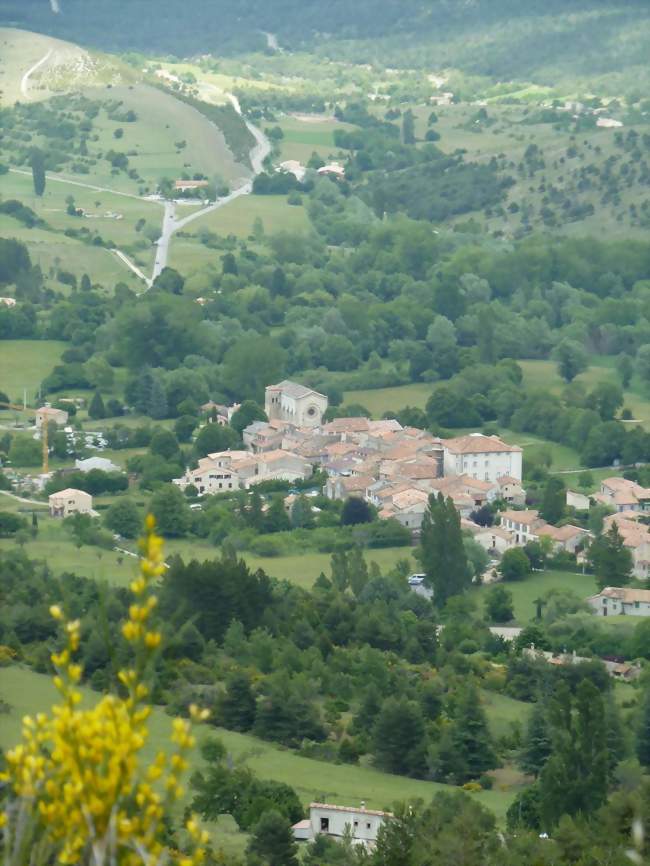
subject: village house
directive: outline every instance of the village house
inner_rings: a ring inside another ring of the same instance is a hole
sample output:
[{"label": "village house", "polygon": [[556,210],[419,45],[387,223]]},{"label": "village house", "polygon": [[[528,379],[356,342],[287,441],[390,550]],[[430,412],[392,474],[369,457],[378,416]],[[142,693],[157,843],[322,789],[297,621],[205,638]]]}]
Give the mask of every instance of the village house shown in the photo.
[{"label": "village house", "polygon": [[503,475],[521,482],[522,474],[522,449],[518,446],[509,445],[496,436],[487,436],[480,433],[471,434],[442,441],[444,460],[444,476],[467,474],[477,479],[495,482]]},{"label": "village house", "polygon": [[512,534],[513,543],[518,546],[523,546],[529,542],[538,541],[539,537],[539,529],[548,525],[539,516],[538,510],[524,510],[520,511],[512,510],[507,510],[500,513],[500,523],[501,527]]},{"label": "village house", "polygon": [[586,601],[598,616],[626,615],[644,617],[650,616],[650,590],[637,589],[626,587],[621,588],[615,587],[606,587]]},{"label": "village house", "polygon": [[244,450],[216,452],[199,459],[197,469],[187,469],[183,476],[172,481],[183,491],[190,485],[196,487],[199,496],[210,495],[240,489],[247,489],[262,481],[281,480],[292,482],[309,478],[312,473],[312,467],[310,463],[293,453],[278,449],[274,451],[256,454]]},{"label": "village house", "polygon": [[319,803],[311,803],[309,809],[309,818],[299,822],[292,827],[294,838],[298,841],[312,841],[321,834],[340,840],[348,836],[354,844],[372,849],[376,843],[379,830],[386,820],[393,817],[393,813],[367,809],[362,801],[359,808]]},{"label": "village house", "polygon": [[35,424],[37,429],[40,430],[44,422],[46,424],[54,423],[58,426],[65,426],[68,421],[68,414],[66,411],[46,405],[36,410],[35,417]]},{"label": "village house", "polygon": [[0,305],[8,307],[15,307],[17,302],[15,298],[11,297],[0,297]]},{"label": "village house", "polygon": [[83,491],[72,488],[67,488],[58,492],[51,494],[48,499],[50,516],[65,518],[77,513],[82,514],[93,514],[93,501],[91,495]]},{"label": "village house", "polygon": [[586,540],[591,537],[591,533],[584,528],[568,524],[558,527],[549,524],[545,524],[537,529],[537,533],[539,537],[546,537],[550,538],[553,544],[554,553],[563,550],[572,554],[576,554],[579,548],[583,546]]},{"label": "village house", "polygon": [[206,180],[184,180],[183,179],[175,181],[174,188],[176,192],[185,192],[198,190],[207,188],[210,183]]},{"label": "village house", "polygon": [[609,675],[614,679],[618,679],[626,681],[634,681],[641,673],[641,668],[637,665],[608,659],[592,658],[578,656],[575,652],[556,654],[538,649],[533,644],[529,648],[523,649],[523,654],[533,660],[543,660],[552,665],[559,667],[563,667],[596,661],[600,661]]},{"label": "village house", "polygon": [[498,490],[497,498],[516,506],[525,506],[526,494],[521,484],[521,481],[509,476],[501,476],[496,479]]},{"label": "village house", "polygon": [[511,532],[497,525],[481,528],[478,532],[474,533],[474,538],[487,552],[493,556],[500,556],[507,550],[514,546],[513,537]]},{"label": "village house", "polygon": [[287,427],[286,423],[277,420],[267,421],[254,421],[243,430],[242,435],[243,442],[246,448],[256,453],[274,450],[281,448]]},{"label": "village house", "polygon": [[619,513],[630,511],[636,511],[641,512],[650,510],[650,489],[642,487],[635,482],[619,477],[611,477],[601,481],[600,491],[593,496],[594,501],[607,506]]},{"label": "village house", "polygon": [[287,422],[297,427],[306,427],[313,428],[322,425],[322,418],[328,407],[328,400],[326,396],[302,385],[286,380],[278,384],[267,387],[265,393],[265,412],[269,421],[278,420]]}]

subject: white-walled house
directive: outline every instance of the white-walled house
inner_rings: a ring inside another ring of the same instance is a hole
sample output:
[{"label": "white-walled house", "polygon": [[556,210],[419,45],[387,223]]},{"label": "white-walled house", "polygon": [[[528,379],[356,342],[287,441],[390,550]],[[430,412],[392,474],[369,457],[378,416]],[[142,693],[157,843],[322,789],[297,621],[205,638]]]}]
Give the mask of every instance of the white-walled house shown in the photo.
[{"label": "white-walled house", "polygon": [[567,490],[566,493],[566,506],[575,508],[577,510],[589,510],[590,506],[590,497],[577,491]]},{"label": "white-walled house", "polygon": [[372,848],[376,842],[379,830],[386,820],[393,818],[393,813],[366,809],[363,802],[359,808],[319,803],[311,803],[309,818],[294,825],[293,829],[294,837],[300,841],[311,841],[321,834],[342,840],[347,833],[353,842],[364,847]]},{"label": "white-walled house", "polygon": [[48,500],[50,516],[57,517],[66,518],[76,513],[87,514],[93,513],[93,503],[92,496],[84,491],[72,488],[67,488],[49,496]]},{"label": "white-walled house", "polygon": [[513,543],[518,546],[523,546],[529,542],[538,540],[539,536],[538,529],[547,525],[539,515],[538,510],[524,510],[520,511],[512,510],[507,510],[500,513],[500,526],[512,534]]},{"label": "white-walled house", "polygon": [[594,500],[611,508],[618,513],[629,511],[641,512],[650,510],[650,489],[645,488],[633,481],[620,477],[610,477],[601,481],[600,491],[593,496]]},{"label": "white-walled house", "polygon": [[644,590],[625,587],[621,588],[615,587],[606,587],[599,593],[591,597],[587,601],[597,615],[608,616],[625,614],[625,615],[645,617],[650,616],[650,590]]},{"label": "white-walled house", "polygon": [[328,407],[328,397],[300,384],[285,380],[276,385],[268,386],[265,391],[265,412],[269,421],[278,420],[287,422],[297,427],[308,427],[312,428],[321,426],[323,416]]},{"label": "white-walled house", "polygon": [[501,526],[495,525],[493,526],[483,527],[473,535],[475,541],[489,553],[500,556],[514,545],[512,533]]},{"label": "white-walled house", "polygon": [[442,440],[444,467],[444,475],[465,475],[485,481],[497,482],[499,478],[506,476],[520,482],[522,475],[522,450],[519,446],[509,445],[496,436],[487,436],[480,433],[473,433],[468,435]]}]

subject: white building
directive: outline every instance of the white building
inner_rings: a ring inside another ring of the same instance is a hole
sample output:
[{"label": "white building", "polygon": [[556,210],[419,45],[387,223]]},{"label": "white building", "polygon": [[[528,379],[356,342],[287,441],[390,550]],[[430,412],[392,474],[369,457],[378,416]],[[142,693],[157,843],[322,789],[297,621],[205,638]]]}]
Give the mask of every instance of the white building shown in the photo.
[{"label": "white building", "polygon": [[507,510],[500,513],[500,523],[501,527],[512,535],[513,543],[518,546],[523,546],[530,542],[538,541],[539,537],[539,529],[548,526],[536,510],[524,510],[520,511],[512,510]]},{"label": "white building", "polygon": [[326,396],[297,383],[286,380],[278,384],[267,387],[265,393],[265,412],[269,420],[278,420],[287,422],[297,427],[317,427],[321,425],[323,416],[328,407],[328,400]]},{"label": "white building", "polygon": [[608,587],[588,599],[588,603],[597,615],[604,616],[621,615],[621,614],[644,617],[650,616],[650,590],[644,590],[629,588]]},{"label": "white building", "polygon": [[629,511],[650,511],[650,489],[645,488],[633,481],[620,477],[611,477],[602,480],[599,492],[593,495],[593,499],[597,502],[611,508],[618,513]]},{"label": "white building", "polygon": [[50,495],[48,499],[50,516],[66,518],[76,513],[85,514],[90,514],[94,513],[92,507],[93,503],[91,495],[83,491],[72,488],[68,488]]},{"label": "white building", "polygon": [[486,436],[480,433],[474,433],[442,441],[444,466],[444,476],[466,474],[473,478],[493,482],[504,476],[520,482],[522,475],[522,449],[518,446],[508,444],[496,436]]},{"label": "white building", "polygon": [[393,817],[392,813],[388,812],[366,809],[363,802],[359,808],[318,803],[311,803],[309,819],[299,822],[293,826],[294,837],[300,841],[311,841],[319,835],[324,834],[337,839],[342,839],[347,833],[353,842],[364,847],[372,848],[376,842],[379,830],[386,820]]}]

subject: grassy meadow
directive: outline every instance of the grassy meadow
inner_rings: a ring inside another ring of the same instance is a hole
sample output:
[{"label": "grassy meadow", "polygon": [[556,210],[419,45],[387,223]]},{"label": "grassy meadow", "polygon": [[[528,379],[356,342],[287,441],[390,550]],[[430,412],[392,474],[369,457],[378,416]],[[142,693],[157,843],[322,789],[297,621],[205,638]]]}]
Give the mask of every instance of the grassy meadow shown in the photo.
[{"label": "grassy meadow", "polygon": [[[553,589],[570,590],[581,598],[585,599],[597,592],[597,584],[593,575],[558,571],[533,572],[524,581],[503,584],[512,594],[515,619],[511,624],[523,626],[527,624],[534,618],[536,611],[534,601]],[[484,604],[486,595],[490,590],[490,585],[486,584],[471,590],[470,595],[480,607]]]},{"label": "grassy meadow", "polygon": [[22,403],[23,397],[23,389],[26,389],[28,402],[33,401],[42,380],[60,360],[61,355],[66,346],[64,342],[49,340],[38,341],[32,340],[0,340],[0,390],[5,392],[13,402]]}]

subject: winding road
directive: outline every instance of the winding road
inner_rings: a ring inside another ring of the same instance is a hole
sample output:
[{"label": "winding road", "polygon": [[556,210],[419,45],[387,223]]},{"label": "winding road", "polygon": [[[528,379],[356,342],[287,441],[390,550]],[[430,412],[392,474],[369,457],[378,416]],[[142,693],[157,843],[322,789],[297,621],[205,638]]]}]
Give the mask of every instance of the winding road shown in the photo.
[{"label": "winding road", "polygon": [[[176,203],[172,201],[160,202],[164,208],[161,235],[158,241],[152,275],[149,279],[137,265],[130,260],[126,254],[116,248],[111,250],[149,289],[155,280],[167,265],[170,245],[174,234],[195,220],[221,208],[243,195],[249,195],[252,191],[254,177],[263,172],[263,162],[271,151],[270,142],[263,132],[244,118],[245,125],[256,141],[249,157],[253,172],[252,176],[226,196],[218,199],[212,204],[200,209],[181,219],[177,219]],[[152,201],[139,195],[119,191],[61,177],[48,173],[47,180],[134,199]],[[22,76],[21,91],[24,97],[28,97],[30,76],[49,61],[55,49],[51,49]],[[225,94],[237,113],[243,117],[239,100],[232,94]],[[10,168],[11,173],[31,176],[31,171]]]},{"label": "winding road", "polygon": [[[245,119],[246,126],[255,139],[255,144],[250,153],[250,160],[253,171],[253,177],[247,180],[228,195],[218,199],[214,203],[191,214],[181,219],[176,219],[176,207],[174,202],[166,202],[161,236],[157,243],[157,251],[151,280],[151,284],[167,265],[170,244],[174,234],[185,227],[198,218],[205,216],[223,207],[243,195],[249,195],[252,191],[254,177],[262,172],[264,160],[271,151],[271,146],[269,141],[262,131]],[[228,97],[236,112],[241,116],[242,112],[239,102],[234,95],[228,93]]]},{"label": "winding road", "polygon": [[29,80],[32,74],[33,74],[42,66],[48,62],[54,51],[52,47],[45,55],[24,74],[21,80],[21,92],[24,98],[28,98],[29,94]]}]

